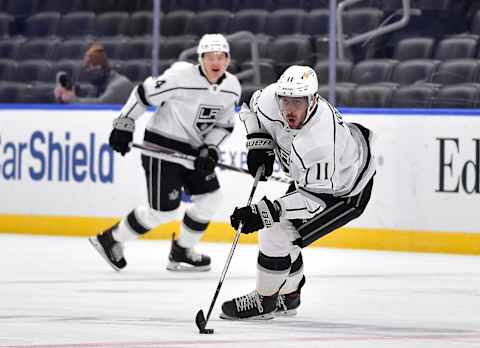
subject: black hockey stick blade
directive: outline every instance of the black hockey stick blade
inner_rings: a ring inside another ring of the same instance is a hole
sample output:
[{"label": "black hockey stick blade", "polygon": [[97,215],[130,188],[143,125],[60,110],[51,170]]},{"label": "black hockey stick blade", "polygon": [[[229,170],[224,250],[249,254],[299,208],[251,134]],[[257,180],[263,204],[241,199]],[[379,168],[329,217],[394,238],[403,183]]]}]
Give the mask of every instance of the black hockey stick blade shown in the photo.
[{"label": "black hockey stick blade", "polygon": [[214,330],[212,329],[207,329],[206,326],[207,322],[204,315],[203,310],[199,310],[196,315],[195,320],[197,326],[199,330],[200,334],[213,334]]}]

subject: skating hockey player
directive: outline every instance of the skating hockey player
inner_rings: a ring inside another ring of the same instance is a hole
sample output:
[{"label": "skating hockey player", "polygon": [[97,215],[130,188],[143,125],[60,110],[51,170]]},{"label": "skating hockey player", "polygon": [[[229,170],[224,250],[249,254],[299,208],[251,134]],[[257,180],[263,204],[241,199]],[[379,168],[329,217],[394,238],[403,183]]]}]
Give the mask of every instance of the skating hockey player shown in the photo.
[{"label": "skating hockey player", "polygon": [[319,96],[317,77],[313,69],[306,66],[291,66],[281,76],[278,81],[253,94],[249,107],[243,106],[240,115],[247,130],[248,168],[252,176],[264,164],[264,178],[272,174],[275,154],[285,172],[293,181],[285,195],[274,199],[265,197],[255,204],[234,209],[230,222],[235,229],[243,223],[242,233],[249,233],[259,230],[259,245],[255,291],[223,303],[221,318],[234,320],[249,319],[270,319],[277,315],[294,315],[300,303],[300,293],[305,281],[301,249],[361,215],[369,202],[375,171],[374,161],[370,147],[372,134],[368,129],[358,124],[345,122],[337,109]]},{"label": "skating hockey player", "polygon": [[180,235],[177,241],[173,239],[167,269],[173,271],[206,271],[210,269],[210,257],[196,252],[194,248],[200,240],[221,200],[219,185],[215,170],[219,157],[219,146],[233,132],[235,109],[241,94],[241,89],[238,78],[226,71],[230,61],[230,51],[228,42],[222,34],[206,34],[200,39],[197,50],[199,64],[195,65],[179,61],[159,77],[149,77],[141,84],[134,88],[127,102],[122,109],[118,118],[114,120],[109,142],[112,148],[123,155],[129,152],[135,128],[135,120],[142,116],[147,107],[154,106],[155,110],[148,123],[144,135],[144,144],[149,145],[158,145],[184,154],[196,156],[194,163],[175,159],[157,159],[142,153],[142,164],[145,172],[148,196],[148,206],[138,206],[112,227],[90,239],[91,243],[115,270],[120,270],[127,265],[123,252],[123,244],[128,241],[140,237],[159,225],[176,219],[181,200],[182,189],[191,195],[193,203],[186,211],[182,219]]}]

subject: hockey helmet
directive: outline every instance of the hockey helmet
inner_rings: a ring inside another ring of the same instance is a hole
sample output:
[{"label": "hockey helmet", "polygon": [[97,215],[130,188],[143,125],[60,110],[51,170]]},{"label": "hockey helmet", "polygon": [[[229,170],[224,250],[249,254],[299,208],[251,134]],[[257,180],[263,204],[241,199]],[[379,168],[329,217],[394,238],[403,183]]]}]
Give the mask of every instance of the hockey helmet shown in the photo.
[{"label": "hockey helmet", "polygon": [[210,52],[224,52],[228,55],[230,54],[230,50],[229,45],[225,37],[221,34],[204,34],[200,40],[197,49],[197,54],[200,56],[205,53]]},{"label": "hockey helmet", "polygon": [[318,80],[315,72],[311,67],[294,65],[286,69],[277,82],[276,87],[276,96],[277,102],[280,108],[280,97],[286,96],[287,97],[307,97],[307,113],[303,123],[306,123],[313,113],[319,100],[318,91]]}]

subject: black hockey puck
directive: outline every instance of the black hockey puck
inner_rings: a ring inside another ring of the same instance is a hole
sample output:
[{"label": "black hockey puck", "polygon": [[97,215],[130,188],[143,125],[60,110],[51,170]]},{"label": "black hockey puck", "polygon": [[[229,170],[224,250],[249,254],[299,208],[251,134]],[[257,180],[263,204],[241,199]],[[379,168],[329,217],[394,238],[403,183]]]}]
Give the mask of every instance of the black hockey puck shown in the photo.
[{"label": "black hockey puck", "polygon": [[209,328],[205,328],[200,330],[200,334],[212,334],[214,333],[214,329]]}]

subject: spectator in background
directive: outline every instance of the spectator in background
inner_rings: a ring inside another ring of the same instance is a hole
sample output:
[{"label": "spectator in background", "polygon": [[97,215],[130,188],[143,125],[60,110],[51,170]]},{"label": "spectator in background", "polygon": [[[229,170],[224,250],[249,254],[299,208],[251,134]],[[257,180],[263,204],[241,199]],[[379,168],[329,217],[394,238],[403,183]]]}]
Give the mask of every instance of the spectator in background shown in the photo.
[{"label": "spectator in background", "polygon": [[96,89],[94,96],[90,97],[82,97],[77,95],[78,91],[73,84],[70,77],[64,72],[59,72],[57,76],[57,83],[54,91],[55,99],[60,103],[94,103],[123,104],[127,100],[130,93],[134,86],[132,82],[126,77],[111,69],[105,50],[102,44],[96,42],[89,46],[83,58],[82,74],[85,74],[88,80]]}]

